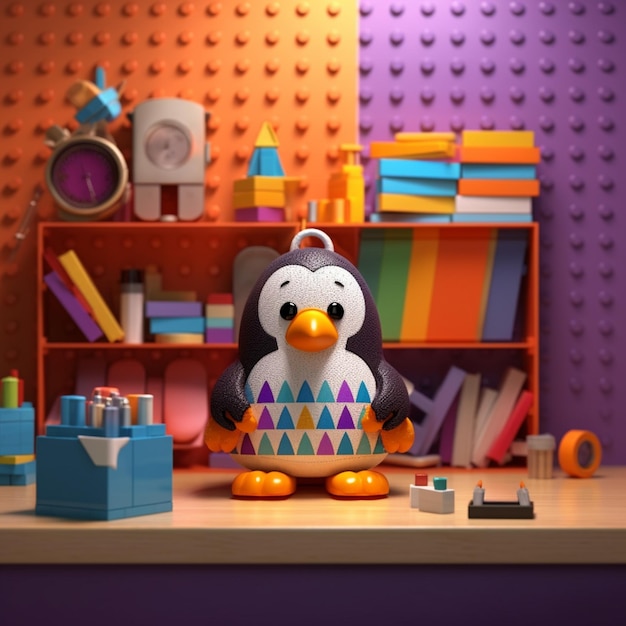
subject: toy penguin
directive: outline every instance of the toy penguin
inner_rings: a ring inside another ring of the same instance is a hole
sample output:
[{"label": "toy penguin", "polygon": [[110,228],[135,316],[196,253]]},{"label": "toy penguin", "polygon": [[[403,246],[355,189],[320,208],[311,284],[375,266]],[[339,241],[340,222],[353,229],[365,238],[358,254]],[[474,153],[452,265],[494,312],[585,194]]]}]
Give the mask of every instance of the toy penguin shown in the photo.
[{"label": "toy penguin", "polygon": [[[377,310],[368,286],[355,266],[334,251],[332,242],[325,232],[308,228],[295,235],[290,251],[271,262],[252,288],[242,315],[239,338],[239,360],[225,370],[213,389],[205,440],[210,450],[228,452],[249,471],[237,476],[231,488],[235,497],[287,497],[296,490],[296,478],[324,478],[327,491],[333,496],[359,498],[387,496],[390,487],[384,475],[373,470],[389,452],[405,452],[413,443],[414,429],[408,417],[409,399],[402,377],[383,358],[381,328]],[[302,241],[309,236],[320,238],[325,247],[299,247]]]}]

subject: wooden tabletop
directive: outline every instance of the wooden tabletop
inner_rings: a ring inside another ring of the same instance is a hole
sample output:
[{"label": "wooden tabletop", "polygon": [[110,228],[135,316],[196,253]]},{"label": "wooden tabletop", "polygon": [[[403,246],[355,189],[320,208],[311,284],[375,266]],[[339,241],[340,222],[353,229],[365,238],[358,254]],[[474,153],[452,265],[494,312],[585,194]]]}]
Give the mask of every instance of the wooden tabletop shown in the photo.
[{"label": "wooden tabletop", "polygon": [[[409,488],[416,470],[382,466],[391,484],[391,495],[386,499],[353,501],[333,499],[318,485],[302,485],[290,499],[275,501],[234,500],[230,495],[230,484],[236,472],[228,470],[176,470],[174,477],[174,507],[172,512],[107,522],[91,522],[42,517],[34,515],[36,487],[0,487],[0,563],[112,564],[360,564],[603,563],[626,563],[626,467],[602,467],[591,479],[573,479],[556,472],[553,480],[528,479],[524,469],[462,470],[429,467],[428,476],[445,476],[455,493],[455,513],[440,515],[409,508]],[[482,479],[487,501],[515,501],[520,481],[524,480],[534,505],[535,520],[490,520],[468,519],[468,504],[477,481]]]}]

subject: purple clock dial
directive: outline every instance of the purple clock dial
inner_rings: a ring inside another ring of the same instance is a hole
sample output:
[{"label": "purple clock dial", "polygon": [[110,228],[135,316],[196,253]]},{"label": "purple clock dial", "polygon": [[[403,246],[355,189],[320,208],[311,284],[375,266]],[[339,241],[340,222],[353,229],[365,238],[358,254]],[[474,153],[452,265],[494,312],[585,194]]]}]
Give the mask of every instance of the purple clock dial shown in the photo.
[{"label": "purple clock dial", "polygon": [[52,167],[51,174],[51,179],[58,193],[64,201],[78,208],[92,208],[107,202],[118,189],[120,181],[120,174],[118,165],[114,157],[103,147],[97,144],[88,144],[84,143],[69,147],[58,155]]}]

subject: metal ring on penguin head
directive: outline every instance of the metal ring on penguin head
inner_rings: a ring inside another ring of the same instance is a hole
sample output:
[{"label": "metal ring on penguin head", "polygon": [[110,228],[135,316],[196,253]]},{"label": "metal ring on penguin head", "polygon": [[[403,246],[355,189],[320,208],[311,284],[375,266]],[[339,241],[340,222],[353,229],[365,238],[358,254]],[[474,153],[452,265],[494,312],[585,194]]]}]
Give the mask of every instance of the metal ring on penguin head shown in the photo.
[{"label": "metal ring on penguin head", "polygon": [[325,233],[319,229],[309,228],[310,229],[305,229],[296,234],[291,242],[290,251],[298,249],[302,240],[309,236],[318,238],[324,244],[324,248],[331,251],[334,251],[334,246],[330,237]]}]

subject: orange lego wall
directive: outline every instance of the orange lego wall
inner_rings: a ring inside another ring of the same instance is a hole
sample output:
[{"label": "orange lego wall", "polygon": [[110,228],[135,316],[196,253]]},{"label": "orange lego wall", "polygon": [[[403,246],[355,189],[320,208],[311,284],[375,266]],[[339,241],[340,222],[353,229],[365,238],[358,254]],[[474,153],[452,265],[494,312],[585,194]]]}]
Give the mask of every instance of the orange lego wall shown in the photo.
[{"label": "orange lego wall", "polygon": [[36,296],[35,221],[57,219],[50,195],[45,192],[27,239],[15,253],[15,235],[36,183],[43,183],[45,164],[50,152],[43,142],[46,129],[55,124],[75,129],[74,109],[65,97],[66,90],[77,80],[93,80],[96,65],[105,68],[108,87],[125,81],[122,115],[108,127],[129,160],[131,133],[126,115],[137,104],[150,97],[180,97],[201,103],[211,115],[206,130],[213,160],[206,170],[206,219],[224,222],[232,220],[232,180],[244,176],[257,133],[264,121],[270,121],[278,133],[280,156],[286,175],[303,177],[294,217],[305,207],[307,198],[325,197],[328,175],[338,165],[339,143],[355,141],[357,129],[357,35],[358,19],[356,2],[271,1],[249,2],[24,2],[0,2],[0,55],[2,62],[0,185],[0,269],[0,373],[16,367],[25,379],[26,398],[34,398]]}]

